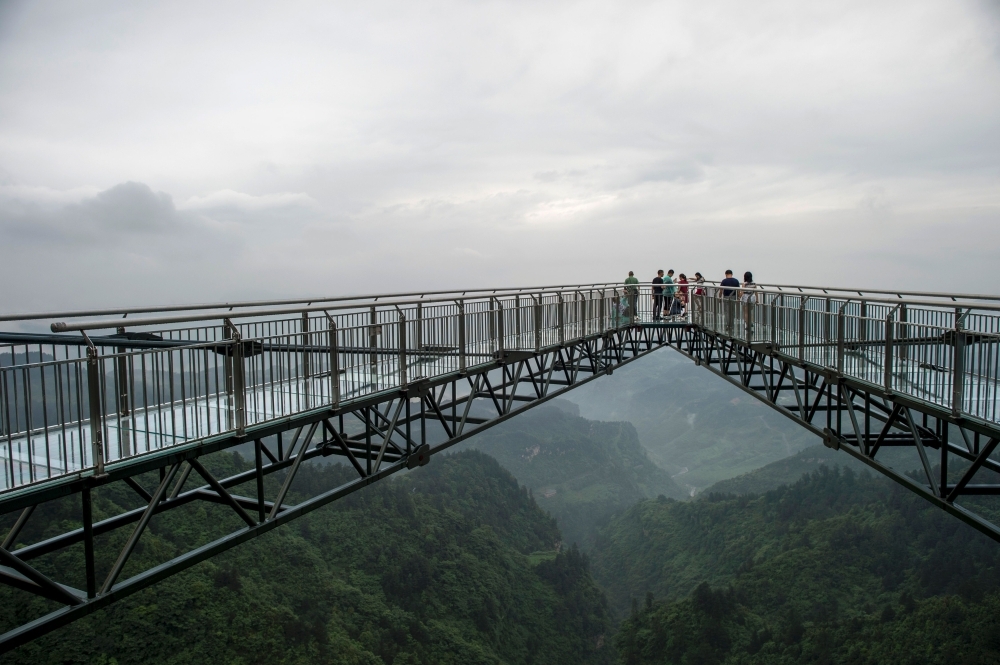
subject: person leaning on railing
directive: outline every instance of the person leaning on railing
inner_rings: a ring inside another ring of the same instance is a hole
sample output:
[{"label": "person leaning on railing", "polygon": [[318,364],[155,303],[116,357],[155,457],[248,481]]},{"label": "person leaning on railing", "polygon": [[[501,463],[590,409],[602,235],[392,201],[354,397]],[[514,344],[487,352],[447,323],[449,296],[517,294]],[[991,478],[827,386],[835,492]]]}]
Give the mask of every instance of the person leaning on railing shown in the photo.
[{"label": "person leaning on railing", "polygon": [[702,274],[699,272],[695,272],[694,277],[694,284],[696,285],[693,292],[693,296],[701,296],[705,295],[705,288],[700,285],[704,285],[706,281]]},{"label": "person leaning on railing", "polygon": [[694,321],[697,314],[697,309],[704,306],[702,300],[706,295],[707,289],[703,286],[706,281],[701,272],[695,272],[694,275],[693,287],[691,295],[691,306],[692,320]]}]

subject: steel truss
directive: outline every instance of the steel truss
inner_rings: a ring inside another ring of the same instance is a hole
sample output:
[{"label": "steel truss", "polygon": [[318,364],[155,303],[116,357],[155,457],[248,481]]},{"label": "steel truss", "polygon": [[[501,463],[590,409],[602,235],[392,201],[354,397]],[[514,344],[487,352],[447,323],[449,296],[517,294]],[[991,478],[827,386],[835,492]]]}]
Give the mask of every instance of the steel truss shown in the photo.
[{"label": "steel truss", "polygon": [[[582,337],[535,351],[496,351],[493,360],[436,378],[412,380],[404,387],[341,402],[339,408],[324,407],[185,447],[168,449],[96,475],[9,497],[5,509],[22,511],[0,547],[0,582],[61,604],[61,608],[0,636],[1,654],[145,588],[198,563],[397,472],[426,464],[432,455],[659,348],[669,341],[667,331],[634,326]],[[229,507],[245,526],[145,571],[122,579],[121,575],[152,517],[200,500]],[[22,530],[40,503],[71,495],[80,495],[82,527],[12,551]],[[343,457],[357,473],[358,478],[291,505],[287,495],[304,461],[331,455]],[[86,573],[85,588],[80,590],[43,574],[33,564],[34,559],[80,545]],[[91,492],[114,483],[124,483],[145,505],[101,521],[93,521]],[[208,454],[252,442],[255,456],[253,469],[224,478],[216,478],[199,460]],[[109,571],[96,570],[95,537],[129,527],[132,531]],[[284,470],[280,489],[273,497],[266,496],[264,478]],[[235,495],[232,489],[250,482],[256,486],[254,496]],[[160,475],[155,487],[144,486],[139,477],[154,471]]]},{"label": "steel truss", "polygon": [[[1000,463],[990,457],[1000,441],[1000,425],[963,416],[945,408],[840,373],[835,368],[813,365],[768,343],[751,343],[693,326],[670,338],[670,346],[823,439],[825,446],[845,452],[999,542],[1000,528],[955,501],[965,496],[1000,495],[1000,482],[973,482],[983,470],[1000,474]],[[924,476],[918,480],[881,462],[876,455],[886,447],[907,447],[915,450]]]}]

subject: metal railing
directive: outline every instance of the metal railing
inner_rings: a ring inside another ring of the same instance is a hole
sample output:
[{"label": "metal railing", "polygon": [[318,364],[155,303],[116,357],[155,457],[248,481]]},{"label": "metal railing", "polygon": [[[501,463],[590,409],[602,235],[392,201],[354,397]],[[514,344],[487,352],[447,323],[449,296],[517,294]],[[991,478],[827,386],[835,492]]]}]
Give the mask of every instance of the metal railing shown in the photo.
[{"label": "metal railing", "polygon": [[[409,298],[368,297],[306,307],[265,309],[255,302],[224,316],[196,309],[165,317],[56,322],[51,327],[60,334],[34,336],[0,333],[0,380],[0,493],[70,474],[103,474],[105,466],[210,437],[231,434],[313,409],[333,407],[380,392],[398,390],[419,379],[440,377],[490,364],[512,351],[534,352],[638,324],[653,325],[654,298],[650,284],[517,290],[462,296],[460,291]],[[923,293],[913,297],[857,297],[837,288],[804,293],[768,288],[753,289],[750,297],[720,298],[719,286],[687,284],[685,314],[665,325],[689,326],[751,345],[762,344],[805,363],[831,369],[894,394],[903,394],[961,415],[1000,423],[1000,306],[957,295]]]},{"label": "metal railing", "polygon": [[1000,378],[1000,308],[991,305],[949,306],[925,301],[846,298],[840,295],[795,295],[763,289],[749,290],[733,298],[719,298],[718,289],[710,288],[705,295],[692,297],[692,323],[705,329],[750,344],[765,344],[802,362],[836,370],[843,375],[881,388],[888,394],[901,394],[968,416],[999,424],[998,385]]},{"label": "metal railing", "polygon": [[[15,341],[0,345],[0,493],[70,474],[102,474],[107,466],[174,446],[224,434],[240,434],[252,427],[317,408],[329,408],[371,394],[402,389],[414,380],[441,376],[492,363],[509,351],[536,351],[625,327],[633,320],[623,315],[625,298],[619,288],[573,288],[470,297],[393,299],[360,306],[354,302],[290,313],[250,309],[221,318],[197,312],[163,319],[106,320],[53,325],[53,329],[81,331],[82,335],[11,336]],[[110,327],[114,334],[94,334]]]}]

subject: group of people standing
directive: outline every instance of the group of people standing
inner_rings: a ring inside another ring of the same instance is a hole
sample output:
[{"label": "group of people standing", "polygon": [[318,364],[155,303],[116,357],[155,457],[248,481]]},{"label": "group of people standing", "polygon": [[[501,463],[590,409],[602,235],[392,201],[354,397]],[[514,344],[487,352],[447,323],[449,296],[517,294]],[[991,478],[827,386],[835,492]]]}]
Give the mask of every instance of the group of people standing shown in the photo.
[{"label": "group of people standing", "polygon": [[[686,316],[690,294],[690,282],[685,274],[681,273],[674,279],[674,270],[671,269],[665,272],[661,268],[652,280],[653,308],[653,321],[672,320]],[[695,285],[703,284],[705,281],[701,273],[695,273],[693,281]],[[702,294],[701,287],[695,286],[694,295]]]},{"label": "group of people standing", "polygon": [[[680,273],[675,280],[673,268],[665,272],[662,268],[652,280],[652,305],[653,321],[670,321],[686,318],[690,296],[713,295],[726,299],[756,302],[756,293],[751,290],[757,288],[751,272],[745,272],[742,283],[734,277],[731,270],[725,271],[725,278],[719,282],[719,288],[710,289],[704,286],[706,280],[700,272],[695,272],[693,280],[689,281],[685,273]],[[638,318],[639,281],[634,275],[633,271],[629,271],[628,277],[625,281],[625,292],[628,299],[629,317]]]}]

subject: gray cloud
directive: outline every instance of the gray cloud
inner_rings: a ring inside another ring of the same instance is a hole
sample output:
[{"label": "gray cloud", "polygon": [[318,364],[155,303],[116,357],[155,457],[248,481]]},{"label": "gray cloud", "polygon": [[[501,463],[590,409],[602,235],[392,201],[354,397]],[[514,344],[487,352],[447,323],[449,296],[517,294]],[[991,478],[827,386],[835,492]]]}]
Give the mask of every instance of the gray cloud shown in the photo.
[{"label": "gray cloud", "polygon": [[381,3],[365,5],[194,3],[6,5],[0,23],[0,257],[16,286],[0,295],[0,308],[20,309],[144,299],[179,300],[437,286],[601,279],[666,266],[705,273],[751,268],[762,279],[900,284],[974,291],[1000,247],[1000,65],[997,3],[899,0],[806,5],[770,0],[759,3]]},{"label": "gray cloud", "polygon": [[10,243],[18,242],[69,245],[86,251],[87,245],[98,243],[116,245],[139,236],[142,242],[156,243],[156,236],[172,236],[176,234],[197,233],[202,230],[193,216],[178,212],[170,195],[163,192],[155,192],[146,184],[134,182],[126,182],[73,203],[66,204],[58,200],[67,198],[56,193],[19,190],[15,188],[0,188],[0,227]]}]

